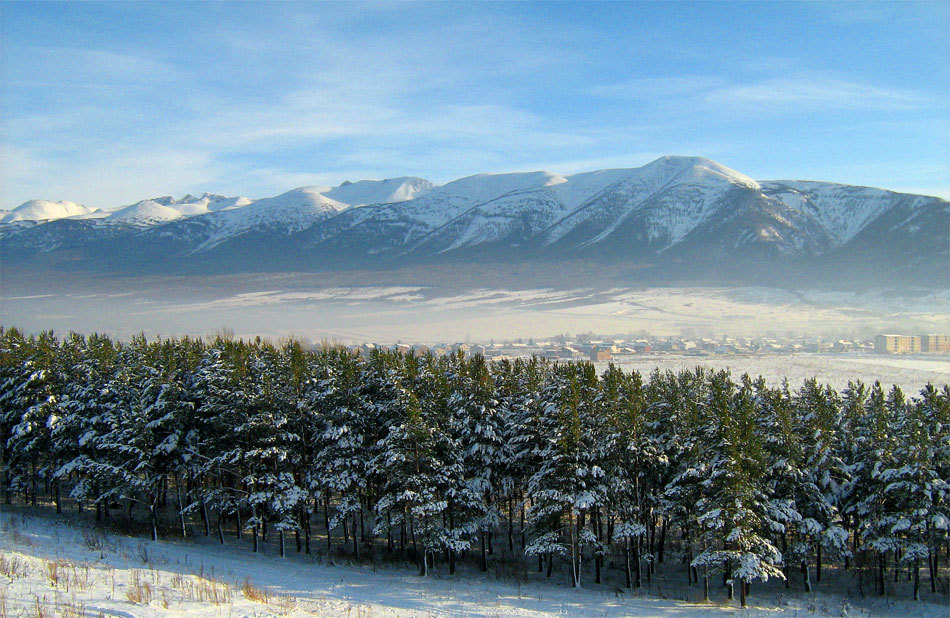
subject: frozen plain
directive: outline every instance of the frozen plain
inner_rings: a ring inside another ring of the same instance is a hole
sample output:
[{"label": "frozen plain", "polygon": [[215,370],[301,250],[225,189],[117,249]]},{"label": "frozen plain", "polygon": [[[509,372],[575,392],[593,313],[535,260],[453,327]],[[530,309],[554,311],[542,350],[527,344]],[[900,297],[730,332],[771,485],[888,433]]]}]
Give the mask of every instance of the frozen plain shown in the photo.
[{"label": "frozen plain", "polygon": [[946,616],[949,610],[945,597],[916,602],[906,599],[842,596],[843,591],[852,592],[853,582],[830,573],[812,594],[785,589],[780,581],[754,587],[746,610],[725,602],[719,589],[712,585],[712,596],[721,603],[697,603],[699,590],[659,578],[640,592],[623,591],[610,584],[573,589],[563,583],[528,577],[519,583],[516,577],[464,572],[452,577],[438,573],[428,579],[417,576],[411,567],[355,565],[291,554],[281,560],[270,547],[265,554],[250,554],[247,544],[229,540],[222,546],[203,538],[186,541],[163,540],[156,542],[103,532],[69,518],[8,507],[0,513],[0,613],[5,616],[209,616],[269,618],[273,616],[389,617],[488,616],[538,617],[545,616],[797,616]]},{"label": "frozen plain", "polygon": [[[46,329],[107,332],[124,338],[138,333],[169,336],[207,335],[226,327],[239,336],[300,337],[316,342],[327,340],[345,343],[424,343],[542,338],[562,333],[594,332],[600,334],[647,332],[653,335],[785,335],[789,333],[837,336],[850,334],[868,336],[883,332],[950,332],[950,291],[924,291],[894,295],[878,292],[856,293],[788,290],[776,288],[670,287],[614,288],[610,289],[554,286],[525,289],[516,286],[516,272],[510,284],[474,289],[449,271],[418,273],[380,285],[378,272],[363,279],[351,274],[283,274],[198,277],[66,278],[61,281],[4,272],[0,323],[33,332]],[[419,277],[431,279],[425,286],[417,283]]]}]

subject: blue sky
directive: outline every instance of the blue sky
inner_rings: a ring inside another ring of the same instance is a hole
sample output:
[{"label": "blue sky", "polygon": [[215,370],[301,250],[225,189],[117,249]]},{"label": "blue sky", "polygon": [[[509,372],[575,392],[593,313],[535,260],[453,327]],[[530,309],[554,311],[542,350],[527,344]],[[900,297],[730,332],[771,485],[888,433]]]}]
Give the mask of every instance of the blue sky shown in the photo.
[{"label": "blue sky", "polygon": [[564,174],[608,167],[636,167],[664,154],[704,155],[758,179],[797,178],[834,181],[950,196],[950,3],[485,3],[316,3],[4,3],[0,4],[0,208],[11,208],[28,199],[67,199],[106,209],[156,195],[206,191],[262,197],[307,184],[336,185],[344,180],[419,175],[440,183],[473,173],[544,169]]}]

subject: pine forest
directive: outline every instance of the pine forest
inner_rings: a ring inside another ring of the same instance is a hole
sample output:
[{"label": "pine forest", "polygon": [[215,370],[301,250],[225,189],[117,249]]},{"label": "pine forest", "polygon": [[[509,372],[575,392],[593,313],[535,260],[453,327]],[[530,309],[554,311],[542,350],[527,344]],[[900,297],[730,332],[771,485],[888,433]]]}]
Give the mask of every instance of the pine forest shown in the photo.
[{"label": "pine forest", "polygon": [[237,536],[255,553],[267,542],[285,552],[327,553],[362,562],[401,561],[414,564],[421,575],[502,565],[539,572],[578,588],[590,581],[637,589],[664,567],[713,600],[745,604],[756,583],[774,578],[808,591],[828,568],[847,572],[864,595],[920,596],[922,588],[936,592],[950,556],[950,387],[929,385],[918,393],[853,381],[840,393],[813,380],[796,385],[702,370],[641,374],[608,367],[601,375],[587,362],[551,363],[538,358],[489,362],[477,355],[422,356],[378,350],[367,358],[332,345],[311,349],[296,342],[135,338],[123,342],[102,335],[30,336],[0,327],[0,490],[3,502],[77,511],[98,520],[119,521],[153,538],[195,535]]}]

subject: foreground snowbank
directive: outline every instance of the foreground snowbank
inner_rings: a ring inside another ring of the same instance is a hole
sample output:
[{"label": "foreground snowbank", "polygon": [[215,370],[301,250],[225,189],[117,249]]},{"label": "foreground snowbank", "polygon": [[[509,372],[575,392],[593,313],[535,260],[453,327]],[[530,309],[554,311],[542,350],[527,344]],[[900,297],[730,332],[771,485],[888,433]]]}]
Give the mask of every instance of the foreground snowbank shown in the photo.
[{"label": "foreground snowbank", "polygon": [[864,604],[830,595],[795,595],[788,597],[764,590],[757,606],[744,611],[731,607],[693,604],[638,595],[606,587],[576,590],[546,582],[525,584],[488,580],[483,576],[423,579],[404,570],[350,565],[326,565],[304,556],[278,557],[248,554],[246,547],[229,544],[220,546],[202,539],[186,542],[152,541],[109,534],[69,520],[9,508],[0,513],[0,616],[309,616],[383,617],[398,616],[705,616],[733,614],[744,616],[777,615],[790,616],[841,615],[946,616],[948,607],[924,603],[871,601]]}]

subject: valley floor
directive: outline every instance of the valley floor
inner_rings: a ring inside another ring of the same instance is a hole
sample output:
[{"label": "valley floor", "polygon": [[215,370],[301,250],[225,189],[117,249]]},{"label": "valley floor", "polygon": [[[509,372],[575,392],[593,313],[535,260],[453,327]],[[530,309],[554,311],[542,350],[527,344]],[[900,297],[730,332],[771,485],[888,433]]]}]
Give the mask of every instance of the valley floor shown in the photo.
[{"label": "valley floor", "polygon": [[425,579],[405,565],[358,565],[346,562],[332,564],[328,558],[296,554],[290,542],[287,558],[277,557],[275,547],[266,547],[264,554],[251,554],[245,542],[228,539],[223,546],[204,536],[186,541],[162,540],[157,542],[109,533],[73,516],[56,517],[42,509],[6,506],[0,513],[0,616],[310,616],[383,617],[408,616],[726,616],[948,616],[950,608],[945,594],[916,603],[906,598],[858,598],[850,574],[828,574],[815,593],[807,594],[778,582],[754,585],[749,608],[744,611],[726,602],[717,586],[710,592],[719,603],[704,604],[696,601],[701,593],[698,586],[687,587],[672,573],[657,577],[639,592],[626,591],[611,585],[594,585],[577,590],[535,574],[462,572],[454,577],[439,572]]}]

